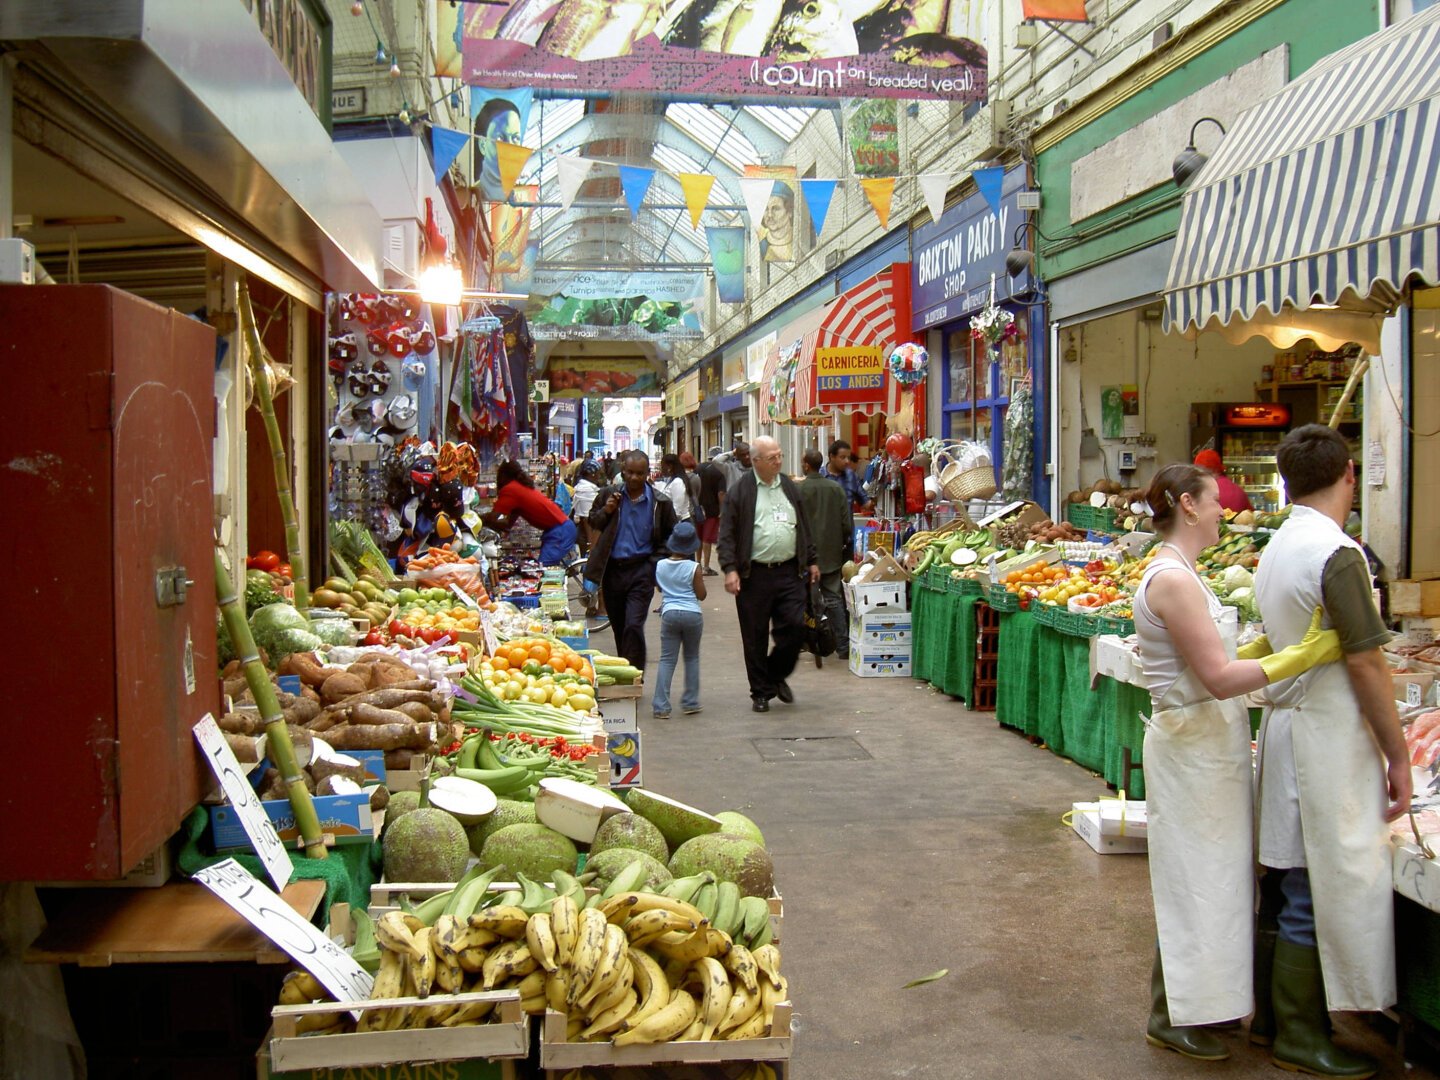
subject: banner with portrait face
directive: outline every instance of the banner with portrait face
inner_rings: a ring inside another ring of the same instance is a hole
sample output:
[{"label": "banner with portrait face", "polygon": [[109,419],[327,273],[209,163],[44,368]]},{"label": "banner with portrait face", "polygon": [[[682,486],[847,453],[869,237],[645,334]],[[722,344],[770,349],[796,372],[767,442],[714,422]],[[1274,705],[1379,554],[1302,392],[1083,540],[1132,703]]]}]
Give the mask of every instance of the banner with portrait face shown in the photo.
[{"label": "banner with portrait face", "polygon": [[797,222],[796,208],[798,182],[795,166],[774,166],[746,165],[743,174],[746,179],[767,179],[773,182],[763,211],[758,222],[752,221],[752,226],[759,241],[761,262],[793,263],[797,256],[796,236]]}]

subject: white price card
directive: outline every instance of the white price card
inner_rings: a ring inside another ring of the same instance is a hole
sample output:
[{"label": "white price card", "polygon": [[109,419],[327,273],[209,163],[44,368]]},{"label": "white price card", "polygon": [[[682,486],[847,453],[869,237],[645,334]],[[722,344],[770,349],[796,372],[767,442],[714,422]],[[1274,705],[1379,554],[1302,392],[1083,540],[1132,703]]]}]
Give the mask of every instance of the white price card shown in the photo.
[{"label": "white price card", "polygon": [[194,727],[193,731],[208,764],[214,772],[263,865],[278,889],[283,889],[293,875],[293,863],[246,775],[211,714],[207,713]]},{"label": "white price card", "polygon": [[338,944],[300,915],[286,902],[232,858],[198,871],[194,877],[248,921],[268,939],[317,978],[337,1001],[361,1001],[369,999],[374,979]]},{"label": "white price card", "polygon": [[487,655],[495,656],[499,646],[499,642],[495,633],[490,613],[482,610],[480,621],[481,629],[483,634]]}]

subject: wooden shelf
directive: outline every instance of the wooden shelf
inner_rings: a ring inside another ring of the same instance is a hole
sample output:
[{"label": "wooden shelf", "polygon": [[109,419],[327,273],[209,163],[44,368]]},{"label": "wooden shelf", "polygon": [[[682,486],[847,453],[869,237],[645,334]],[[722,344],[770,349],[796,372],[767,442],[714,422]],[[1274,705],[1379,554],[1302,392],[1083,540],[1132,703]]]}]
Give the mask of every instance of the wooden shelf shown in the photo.
[{"label": "wooden shelf", "polygon": [[[87,967],[104,967],[120,963],[251,962],[261,964],[289,963],[290,958],[208,889],[195,882],[173,881],[157,888],[114,888],[48,889],[43,892],[48,924],[23,957],[29,963],[73,963]],[[325,892],[323,880],[301,880],[290,883],[280,895],[301,916],[311,919]]]}]

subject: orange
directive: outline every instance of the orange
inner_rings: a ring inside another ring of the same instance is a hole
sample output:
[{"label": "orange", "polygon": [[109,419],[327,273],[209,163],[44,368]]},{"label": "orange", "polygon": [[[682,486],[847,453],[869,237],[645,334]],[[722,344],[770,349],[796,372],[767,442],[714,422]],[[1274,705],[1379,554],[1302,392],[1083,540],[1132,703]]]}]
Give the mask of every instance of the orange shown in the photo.
[{"label": "orange", "polygon": [[508,653],[508,657],[511,667],[516,668],[522,667],[529,660],[529,654],[526,648],[519,646],[512,646]]},{"label": "orange", "polygon": [[550,650],[544,643],[536,643],[529,648],[528,653],[529,658],[533,659],[542,664],[548,662],[550,655]]},{"label": "orange", "polygon": [[497,671],[504,671],[509,670],[510,666],[508,658],[503,655],[498,655],[492,658],[492,668]]}]

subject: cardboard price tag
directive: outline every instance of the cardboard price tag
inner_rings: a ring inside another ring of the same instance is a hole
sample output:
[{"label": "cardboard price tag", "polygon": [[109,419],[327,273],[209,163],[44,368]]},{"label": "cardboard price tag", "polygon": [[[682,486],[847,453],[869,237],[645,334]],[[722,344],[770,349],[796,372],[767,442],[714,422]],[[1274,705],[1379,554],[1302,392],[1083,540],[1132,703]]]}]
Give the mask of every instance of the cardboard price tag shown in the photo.
[{"label": "cardboard price tag", "polygon": [[250,841],[276,888],[283,889],[293,875],[293,864],[270,819],[212,715],[207,713],[192,729],[207,762],[219,781],[229,801],[234,808]]},{"label": "cardboard price tag", "polygon": [[268,939],[317,978],[338,1001],[367,1001],[373,987],[373,978],[339,945],[301,916],[277,894],[251,875],[232,858],[196,872],[194,877],[248,921]]},{"label": "cardboard price tag", "polygon": [[487,654],[491,656],[495,656],[499,646],[498,636],[496,636],[489,612],[482,611],[480,623]]}]

